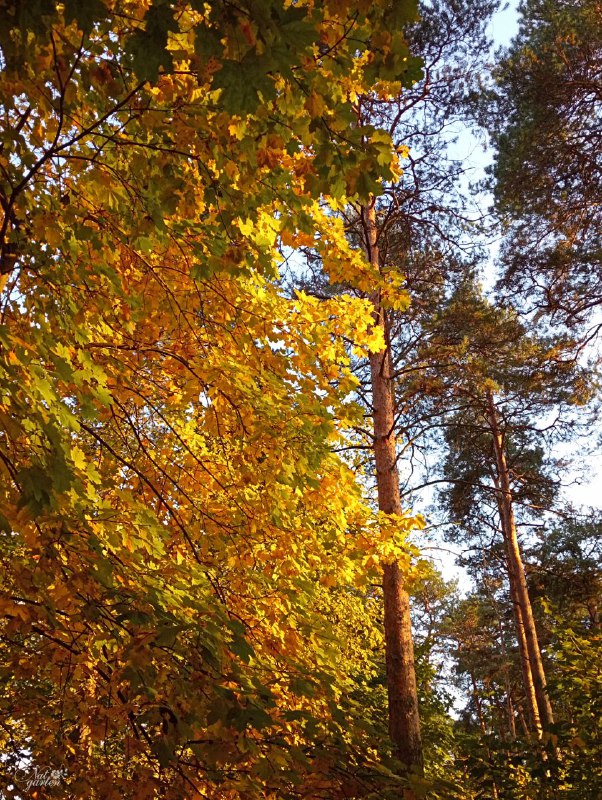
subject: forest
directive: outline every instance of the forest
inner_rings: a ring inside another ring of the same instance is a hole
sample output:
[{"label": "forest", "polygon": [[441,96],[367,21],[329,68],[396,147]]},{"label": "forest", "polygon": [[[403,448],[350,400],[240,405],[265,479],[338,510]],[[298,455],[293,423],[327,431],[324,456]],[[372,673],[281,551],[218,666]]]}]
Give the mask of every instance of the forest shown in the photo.
[{"label": "forest", "polygon": [[[600,370],[602,322],[602,6],[599,0],[524,0],[506,10],[495,0],[0,0],[0,800],[262,800],[600,800],[602,796],[602,447]],[[492,40],[501,13],[517,25],[505,41]]]}]

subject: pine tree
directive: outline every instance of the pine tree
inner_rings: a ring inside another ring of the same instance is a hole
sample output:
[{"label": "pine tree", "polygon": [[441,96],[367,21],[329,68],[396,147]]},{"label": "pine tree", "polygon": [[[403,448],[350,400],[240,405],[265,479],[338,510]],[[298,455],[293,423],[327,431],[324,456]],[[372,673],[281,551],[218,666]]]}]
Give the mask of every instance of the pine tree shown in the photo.
[{"label": "pine tree", "polygon": [[551,728],[553,718],[517,529],[517,506],[537,515],[551,506],[555,489],[551,474],[545,467],[543,433],[538,432],[537,418],[553,407],[560,415],[574,402],[583,402],[587,397],[585,377],[575,366],[569,341],[549,341],[527,334],[514,312],[492,307],[469,280],[460,285],[447,306],[433,321],[433,333],[424,346],[424,358],[431,362],[428,371],[429,391],[442,402],[453,401],[458,409],[446,421],[446,437],[449,453],[444,477],[451,483],[444,495],[453,519],[473,531],[482,528],[483,510],[489,508],[489,525],[501,531],[507,572],[522,663],[524,686],[529,706],[530,722],[536,732]]},{"label": "pine tree", "polygon": [[600,295],[602,168],[602,24],[598,0],[528,0],[522,4],[519,34],[495,71],[496,84],[489,125],[497,151],[493,175],[497,209],[509,228],[501,259],[504,272],[503,286],[519,290],[527,305],[541,307],[560,322],[586,323],[602,300]]}]

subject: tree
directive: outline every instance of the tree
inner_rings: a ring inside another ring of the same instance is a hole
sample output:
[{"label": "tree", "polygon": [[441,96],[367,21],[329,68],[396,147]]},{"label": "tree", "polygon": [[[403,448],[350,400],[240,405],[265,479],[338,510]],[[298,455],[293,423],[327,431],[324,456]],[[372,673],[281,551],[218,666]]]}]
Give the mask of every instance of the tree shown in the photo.
[{"label": "tree", "polygon": [[[494,4],[479,1],[470,4],[470,13],[459,13],[453,3],[423,4],[420,21],[409,23],[403,32],[424,64],[424,75],[409,87],[389,98],[377,90],[359,96],[355,105],[357,128],[369,139],[373,125],[386,129],[408,166],[407,175],[400,175],[382,192],[362,178],[372,195],[367,203],[360,200],[340,209],[351,241],[364,251],[370,268],[354,275],[350,270],[333,269],[313,253],[309,262],[318,262],[318,280],[308,281],[313,293],[317,286],[324,297],[344,289],[369,298],[374,308],[375,329],[380,331],[386,349],[371,356],[369,365],[358,366],[362,381],[362,396],[375,425],[365,444],[372,452],[378,509],[394,519],[403,513],[397,466],[399,456],[397,424],[399,409],[395,398],[394,363],[398,353],[391,333],[399,312],[408,308],[401,266],[405,260],[393,246],[393,239],[412,250],[423,233],[418,228],[439,230],[440,218],[457,213],[457,208],[445,209],[444,192],[451,187],[460,167],[445,162],[441,157],[448,113],[465,93],[470,68],[481,55],[485,46],[484,23]],[[383,586],[391,733],[400,761],[419,773],[423,769],[410,614],[410,599],[396,563],[383,564]],[[393,31],[382,42],[388,47],[400,42],[401,32]]]},{"label": "tree", "polygon": [[550,525],[534,546],[532,554],[537,566],[531,577],[534,591],[546,599],[561,619],[573,626],[594,632],[600,628],[599,609],[600,591],[600,549],[601,543],[599,514],[595,510],[568,508],[562,510],[562,515],[555,525]]},{"label": "tree", "polygon": [[515,639],[511,634],[512,604],[501,580],[494,547],[484,551],[478,569],[477,590],[451,609],[443,629],[449,637],[459,681],[470,699],[460,717],[457,737],[458,758],[469,765],[468,784],[490,792],[494,789],[504,798],[539,797],[595,797],[599,789],[599,716],[597,708],[599,670],[595,667],[600,638],[588,610],[599,594],[599,538],[597,514],[580,513],[569,508],[566,518],[544,526],[527,552],[528,566],[527,577],[539,628],[544,637],[548,667],[548,688],[554,705],[556,720],[552,732],[557,750],[557,760],[542,767],[541,758],[529,738],[523,712],[524,704]]},{"label": "tree", "polygon": [[[409,597],[399,564],[395,562],[383,564],[383,594],[390,732],[399,760],[411,770],[422,771],[423,762]],[[370,365],[374,430],[374,461],[379,511],[395,519],[403,516],[397,464],[397,452],[395,430],[395,403],[388,327],[386,313],[377,289],[374,301],[375,326],[386,344],[382,350],[370,355]],[[381,270],[376,223],[376,197],[362,209],[362,221],[366,235],[365,247],[369,263],[378,274]]]},{"label": "tree", "polygon": [[523,667],[524,683],[534,730],[549,729],[553,722],[543,666],[517,531],[515,506],[519,503],[539,513],[548,507],[553,496],[554,484],[543,468],[541,444],[545,426],[539,431],[535,420],[538,413],[542,416],[553,406],[558,414],[573,402],[581,402],[588,396],[584,376],[574,365],[570,341],[546,341],[527,334],[513,312],[493,308],[480,294],[471,281],[462,283],[445,308],[433,322],[433,333],[424,346],[423,358],[431,364],[416,380],[428,381],[428,392],[446,399],[450,416],[447,423],[446,436],[449,453],[444,477],[451,483],[445,495],[453,520],[461,523],[470,531],[482,531],[484,507],[490,506],[492,530],[500,529],[505,549],[505,558]]},{"label": "tree", "polygon": [[602,34],[599,4],[594,0],[554,2],[550,0],[528,0],[522,4],[519,34],[494,72],[496,82],[489,126],[497,151],[493,175],[497,210],[509,228],[501,259],[504,271],[503,286],[518,289],[529,305],[538,305],[560,322],[585,323],[600,303],[601,200]]},{"label": "tree", "polygon": [[2,555],[6,576],[2,594],[3,743],[16,768],[22,756],[67,770],[67,789],[79,797],[226,796],[265,797],[324,791],[341,795],[350,773],[378,777],[372,748],[346,695],[351,680],[325,643],[333,634],[325,614],[312,610],[321,586],[366,581],[370,514],[347,467],[331,451],[339,432],[358,415],[346,398],[355,386],[342,340],[350,334],[365,354],[383,344],[373,332],[370,305],[345,296],[319,308],[308,296],[286,299],[277,286],[278,238],[295,245],[311,237],[331,267],[364,269],[327,208],[363,192],[358,175],[394,177],[395,159],[388,140],[347,131],[353,98],[379,78],[382,92],[404,75],[403,53],[372,42],[406,6],[335,4],[138,2],[57,3],[46,1],[2,6],[2,219],[1,428]]}]

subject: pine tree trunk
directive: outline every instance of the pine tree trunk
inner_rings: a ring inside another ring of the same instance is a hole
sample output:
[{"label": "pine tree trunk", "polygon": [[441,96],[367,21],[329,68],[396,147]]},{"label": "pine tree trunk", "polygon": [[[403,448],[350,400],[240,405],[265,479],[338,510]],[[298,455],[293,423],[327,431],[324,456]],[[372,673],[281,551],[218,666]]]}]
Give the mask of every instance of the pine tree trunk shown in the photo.
[{"label": "pine tree trunk", "polygon": [[523,630],[539,716],[543,729],[547,731],[554,722],[551,705],[547,691],[545,675],[532,608],[528,591],[525,572],[517,536],[509,474],[504,445],[494,401],[493,394],[488,392],[488,420],[492,432],[499,487],[500,509],[508,559],[509,575],[513,603],[517,610],[515,614],[520,641],[520,630]]},{"label": "pine tree trunk", "polygon": [[[407,768],[408,772],[422,773],[423,763],[409,598],[403,584],[403,577],[398,565],[394,563],[383,567],[384,624],[390,737],[397,757]],[[382,352],[370,356],[374,429],[374,450],[379,510],[387,514],[402,515],[402,510],[396,452],[394,391],[389,346]],[[363,221],[366,238],[366,252],[371,264],[379,268],[379,258],[374,201],[363,209]],[[378,297],[374,297],[374,323],[381,328],[388,343],[387,321]]]},{"label": "pine tree trunk", "polygon": [[[487,740],[487,728],[483,711],[482,704],[474,674],[471,672],[470,674],[473,692],[479,725],[485,744],[489,762],[492,763],[492,755],[489,746],[486,744]],[[492,800],[498,800],[499,795],[494,777],[491,788],[492,790]]]},{"label": "pine tree trunk", "polygon": [[506,693],[506,706],[508,723],[509,735],[512,740],[516,739],[516,726],[514,709],[514,705],[512,697],[510,676],[504,637],[504,628],[501,619],[498,626],[500,637],[500,648],[504,662],[504,677]]},{"label": "pine tree trunk", "polygon": [[514,705],[508,682],[506,688],[506,704],[509,735],[512,742],[516,739],[516,726]]},{"label": "pine tree trunk", "polygon": [[470,675],[473,693],[479,726],[483,737],[487,736],[487,731],[484,714],[483,713],[482,704],[474,674],[471,671]]},{"label": "pine tree trunk", "polygon": [[506,517],[500,482],[497,478],[495,484],[500,518],[502,522],[502,533],[505,547],[508,578],[516,632],[519,648],[519,653],[530,728],[540,740],[542,734],[541,719],[537,699],[523,616],[516,586],[516,580],[508,542],[507,527],[505,521]]}]

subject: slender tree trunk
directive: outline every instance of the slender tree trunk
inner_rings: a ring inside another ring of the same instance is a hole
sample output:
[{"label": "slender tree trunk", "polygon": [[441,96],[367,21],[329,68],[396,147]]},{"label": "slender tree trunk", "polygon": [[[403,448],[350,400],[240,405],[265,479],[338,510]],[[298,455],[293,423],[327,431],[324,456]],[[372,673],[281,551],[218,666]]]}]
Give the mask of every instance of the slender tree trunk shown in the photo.
[{"label": "slender tree trunk", "polygon": [[[383,566],[384,623],[389,718],[389,731],[396,755],[409,772],[422,773],[423,761],[414,659],[409,596],[404,587],[402,574],[398,563]],[[387,514],[402,515],[396,448],[394,391],[390,353],[388,345],[383,352],[372,354],[370,358],[374,431],[374,450],[379,510]],[[373,266],[380,268],[374,200],[362,210],[366,241],[366,255]],[[385,340],[388,344],[387,319],[378,297],[373,298],[375,324],[382,329]]]},{"label": "slender tree trunk", "polygon": [[486,736],[487,732],[484,714],[483,713],[482,704],[474,674],[471,671],[470,675],[472,686],[474,700],[480,729],[483,736]]},{"label": "slender tree trunk", "polygon": [[537,699],[523,616],[521,606],[516,587],[516,580],[508,541],[507,528],[505,521],[505,513],[500,482],[497,478],[495,482],[498,509],[502,525],[502,532],[505,548],[507,569],[509,580],[509,586],[519,650],[519,654],[529,721],[531,731],[535,732],[537,738],[541,739],[542,733],[541,719]]},{"label": "slender tree trunk", "polygon": [[[474,674],[471,672],[470,674],[473,692],[479,725],[483,737],[483,741],[486,742],[487,730],[482,704]],[[492,800],[498,800],[499,796],[495,779],[493,779],[492,787]],[[492,756],[491,751],[488,745],[486,746],[489,762],[492,763]]]},{"label": "slender tree trunk", "polygon": [[508,683],[506,689],[507,694],[506,705],[508,718],[509,736],[512,741],[516,739],[516,725],[515,716],[514,705],[512,697]]},{"label": "slender tree trunk", "polygon": [[545,675],[534,618],[526,581],[526,577],[516,530],[509,473],[502,434],[500,428],[492,392],[488,392],[488,419],[493,438],[499,486],[500,507],[508,560],[509,574],[513,603],[516,609],[517,628],[524,630],[524,634],[535,694],[542,728],[547,731],[554,722],[553,714],[546,686]]},{"label": "slender tree trunk", "polygon": [[500,647],[502,655],[504,659],[504,679],[506,691],[506,705],[509,733],[511,740],[516,739],[516,726],[513,699],[512,701],[511,685],[507,655],[504,638],[504,627],[501,620],[498,627],[500,638]]},{"label": "slender tree trunk", "polygon": [[527,723],[525,716],[519,707],[517,711],[520,724],[525,737],[528,737],[531,732]]}]

